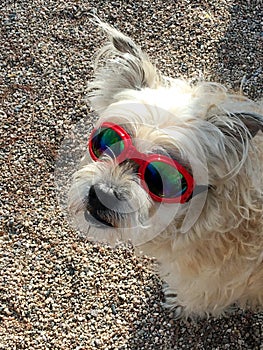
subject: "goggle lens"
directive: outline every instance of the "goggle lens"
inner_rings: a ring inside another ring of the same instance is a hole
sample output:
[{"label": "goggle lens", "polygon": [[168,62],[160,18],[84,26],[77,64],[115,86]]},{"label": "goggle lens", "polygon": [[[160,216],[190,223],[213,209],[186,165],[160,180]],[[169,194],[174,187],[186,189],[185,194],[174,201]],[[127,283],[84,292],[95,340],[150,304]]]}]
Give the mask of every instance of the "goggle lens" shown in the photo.
[{"label": "goggle lens", "polygon": [[149,191],[158,197],[163,198],[175,198],[179,197],[183,195],[187,189],[187,183],[185,177],[173,166],[169,164],[159,161],[153,161],[148,164],[145,170],[144,179],[148,187]]},{"label": "goggle lens", "polygon": [[112,157],[117,157],[123,152],[125,145],[124,147],[124,142],[121,135],[119,135],[116,131],[111,128],[107,127],[104,128],[102,127],[95,132],[92,138],[92,150],[94,154],[97,158],[99,158],[103,155],[108,155]]}]

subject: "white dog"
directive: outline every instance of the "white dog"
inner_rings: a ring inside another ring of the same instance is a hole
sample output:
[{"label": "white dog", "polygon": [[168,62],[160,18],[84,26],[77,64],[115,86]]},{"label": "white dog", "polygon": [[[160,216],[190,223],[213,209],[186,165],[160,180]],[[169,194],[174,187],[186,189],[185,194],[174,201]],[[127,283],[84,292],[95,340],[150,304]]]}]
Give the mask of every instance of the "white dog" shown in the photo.
[{"label": "white dog", "polygon": [[90,87],[90,102],[101,118],[90,136],[88,151],[79,169],[75,174],[69,197],[69,208],[79,228],[85,231],[89,238],[99,240],[105,239],[111,242],[130,240],[144,253],[157,258],[160,277],[165,281],[166,306],[175,309],[178,315],[204,316],[209,314],[216,316],[228,309],[230,305],[237,304],[243,307],[262,307],[263,303],[263,135],[263,111],[261,106],[245,97],[229,93],[221,84],[200,81],[194,84],[180,79],[172,79],[161,75],[147,57],[132,40],[108,25],[96,20],[110,37],[110,41],[100,52],[97,59],[95,78]]}]

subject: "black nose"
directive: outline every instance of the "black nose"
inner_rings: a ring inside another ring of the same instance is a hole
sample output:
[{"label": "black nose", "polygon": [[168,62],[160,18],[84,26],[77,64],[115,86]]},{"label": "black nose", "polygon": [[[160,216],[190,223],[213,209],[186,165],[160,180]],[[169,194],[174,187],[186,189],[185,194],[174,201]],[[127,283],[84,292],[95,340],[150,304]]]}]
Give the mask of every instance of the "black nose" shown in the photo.
[{"label": "black nose", "polygon": [[93,222],[94,225],[94,220],[95,218],[95,223],[104,226],[108,226],[113,227],[113,221],[112,223],[113,216],[113,212],[112,208],[114,207],[114,201],[116,204],[116,197],[113,190],[103,185],[94,185],[90,187],[90,188],[87,200],[87,207],[85,213],[85,217],[88,222]]},{"label": "black nose", "polygon": [[110,210],[114,207],[114,203],[117,199],[115,193],[112,189],[105,186],[95,184],[90,187],[88,198],[88,202],[90,207],[95,211],[106,211]]}]

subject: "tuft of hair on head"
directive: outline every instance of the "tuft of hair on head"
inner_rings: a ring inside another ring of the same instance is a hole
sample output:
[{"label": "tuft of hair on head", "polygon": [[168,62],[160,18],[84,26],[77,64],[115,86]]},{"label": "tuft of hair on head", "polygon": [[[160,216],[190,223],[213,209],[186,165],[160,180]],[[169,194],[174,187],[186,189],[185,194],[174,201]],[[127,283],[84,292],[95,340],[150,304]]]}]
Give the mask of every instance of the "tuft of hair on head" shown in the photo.
[{"label": "tuft of hair on head", "polygon": [[95,77],[89,86],[89,97],[92,107],[99,112],[104,110],[111,104],[118,101],[118,94],[126,90],[140,90],[144,88],[155,88],[164,84],[164,79],[155,66],[150,61],[147,55],[131,39],[106,23],[101,21],[98,17],[92,16],[91,21],[98,26],[107,34],[109,41],[98,53],[95,62]]}]

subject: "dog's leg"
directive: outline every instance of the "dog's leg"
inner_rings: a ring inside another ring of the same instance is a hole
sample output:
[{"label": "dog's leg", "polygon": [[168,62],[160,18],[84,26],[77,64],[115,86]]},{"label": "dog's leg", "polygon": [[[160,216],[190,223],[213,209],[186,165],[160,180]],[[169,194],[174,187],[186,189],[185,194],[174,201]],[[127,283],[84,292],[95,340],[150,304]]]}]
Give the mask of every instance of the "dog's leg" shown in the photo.
[{"label": "dog's leg", "polygon": [[176,290],[169,287],[170,286],[166,283],[164,283],[163,288],[164,296],[164,300],[162,304],[162,306],[166,309],[168,309],[173,313],[174,319],[179,319],[183,317],[184,315],[184,306],[180,305],[180,304],[178,301]]}]

